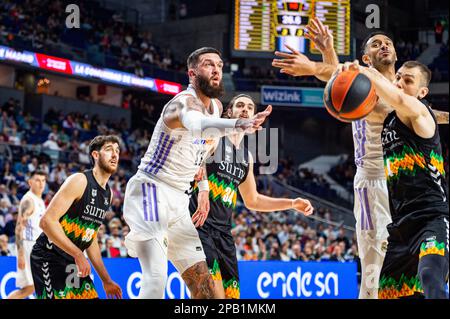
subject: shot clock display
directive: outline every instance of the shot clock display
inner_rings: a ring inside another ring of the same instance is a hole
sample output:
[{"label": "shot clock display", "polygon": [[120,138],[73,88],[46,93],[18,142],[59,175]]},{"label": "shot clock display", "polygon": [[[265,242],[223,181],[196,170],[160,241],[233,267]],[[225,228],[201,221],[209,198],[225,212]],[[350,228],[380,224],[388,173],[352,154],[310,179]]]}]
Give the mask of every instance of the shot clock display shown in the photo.
[{"label": "shot clock display", "polygon": [[309,56],[320,53],[309,40],[304,37],[305,28],[311,18],[317,17],[332,30],[337,54],[341,56],[348,56],[352,54],[351,49],[350,0],[329,0],[325,1],[309,0],[235,0],[234,5],[232,45],[232,55],[239,57],[272,57],[275,50],[286,51],[284,44],[286,44]]}]

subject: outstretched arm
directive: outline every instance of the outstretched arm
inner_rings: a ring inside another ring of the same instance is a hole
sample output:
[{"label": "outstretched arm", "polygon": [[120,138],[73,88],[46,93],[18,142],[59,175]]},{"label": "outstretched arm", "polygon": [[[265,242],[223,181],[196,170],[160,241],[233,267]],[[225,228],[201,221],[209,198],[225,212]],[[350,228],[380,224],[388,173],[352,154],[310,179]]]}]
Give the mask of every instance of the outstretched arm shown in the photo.
[{"label": "outstretched arm", "polygon": [[186,95],[173,102],[167,107],[163,116],[164,121],[167,126],[173,129],[178,128],[184,128],[192,132],[200,132],[211,138],[218,137],[244,131],[248,133],[252,133],[260,129],[267,116],[271,113],[272,108],[269,104],[265,111],[257,113],[252,119],[229,119],[208,117],[204,113],[204,106],[200,100],[190,95]]},{"label": "outstretched arm", "polygon": [[279,198],[274,198],[260,194],[257,190],[255,178],[253,172],[253,160],[251,155],[249,152],[249,172],[244,182],[240,184],[239,191],[244,201],[245,206],[250,209],[265,212],[270,212],[280,210],[294,209],[301,212],[305,215],[309,215],[313,213],[313,208],[311,204],[308,200],[300,198],[293,199]]},{"label": "outstretched arm", "polygon": [[362,67],[356,59],[353,63],[346,62],[340,69],[345,70],[350,69],[358,71],[367,76],[372,82],[375,87],[377,95],[387,103],[393,107],[397,115],[402,122],[411,129],[419,136],[423,138],[430,138],[434,135],[436,126],[432,117],[426,106],[415,97],[408,95],[401,90],[387,79],[383,75],[373,68]]},{"label": "outstretched arm", "polygon": [[290,47],[287,44],[286,47],[293,53],[287,53],[276,51],[275,55],[283,59],[274,59],[272,62],[272,66],[276,67],[281,69],[279,73],[285,73],[294,76],[315,76],[320,80],[326,82],[331,78],[333,74],[337,69],[335,65],[320,62],[316,62],[312,61],[304,55]]}]

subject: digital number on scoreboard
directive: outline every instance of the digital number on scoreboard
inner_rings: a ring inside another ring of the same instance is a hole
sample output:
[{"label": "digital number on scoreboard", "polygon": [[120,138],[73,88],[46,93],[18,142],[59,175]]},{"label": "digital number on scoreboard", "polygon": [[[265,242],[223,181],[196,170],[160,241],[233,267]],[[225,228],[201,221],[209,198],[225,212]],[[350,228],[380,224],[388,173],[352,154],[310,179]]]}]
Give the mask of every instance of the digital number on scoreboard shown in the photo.
[{"label": "digital number on scoreboard", "polygon": [[320,54],[311,41],[304,37],[305,29],[311,19],[317,17],[332,30],[334,39],[334,46],[338,55],[343,56],[351,56],[350,0],[330,0],[326,1],[304,0],[235,0],[234,7],[233,35],[232,52],[234,56],[249,57],[272,57],[274,50],[286,51],[285,43],[301,52],[310,55]]}]

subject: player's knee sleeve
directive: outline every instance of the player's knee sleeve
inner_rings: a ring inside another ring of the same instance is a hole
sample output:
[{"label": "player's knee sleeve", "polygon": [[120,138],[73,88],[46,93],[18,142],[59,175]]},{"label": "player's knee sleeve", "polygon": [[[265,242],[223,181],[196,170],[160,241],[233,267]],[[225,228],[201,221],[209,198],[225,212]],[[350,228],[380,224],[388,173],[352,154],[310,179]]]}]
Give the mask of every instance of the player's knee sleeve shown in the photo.
[{"label": "player's knee sleeve", "polygon": [[426,298],[429,299],[447,299],[448,297],[445,289],[446,283],[446,279],[448,275],[449,266],[448,259],[442,256],[438,255],[428,255],[421,258],[419,263],[418,272],[420,281]]},{"label": "player's knee sleeve", "polygon": [[141,289],[139,296],[140,299],[157,299],[164,298],[164,294],[167,275],[167,255],[155,238],[147,241],[136,242],[135,246],[137,255],[140,263],[142,272]]}]

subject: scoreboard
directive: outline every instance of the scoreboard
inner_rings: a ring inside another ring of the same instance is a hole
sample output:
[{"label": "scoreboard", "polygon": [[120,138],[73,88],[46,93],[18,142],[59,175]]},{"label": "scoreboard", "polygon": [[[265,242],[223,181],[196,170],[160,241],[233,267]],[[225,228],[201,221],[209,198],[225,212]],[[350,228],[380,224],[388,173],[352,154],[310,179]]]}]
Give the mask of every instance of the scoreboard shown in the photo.
[{"label": "scoreboard", "polygon": [[351,18],[350,0],[234,0],[232,47],[232,55],[238,57],[273,57],[274,50],[287,51],[285,43],[299,51],[309,56],[321,53],[314,47],[313,43],[304,37],[305,28],[311,18],[317,17],[332,30],[335,50],[339,56],[351,56]]}]

